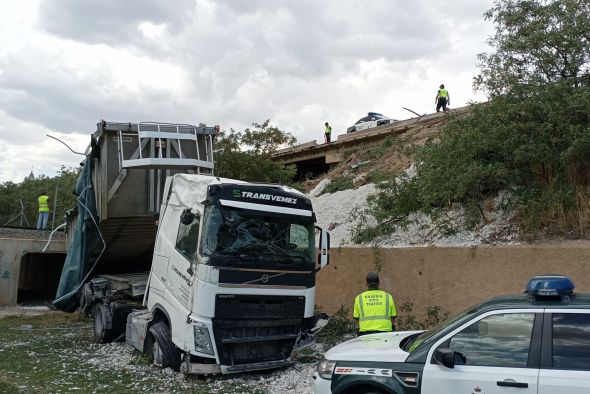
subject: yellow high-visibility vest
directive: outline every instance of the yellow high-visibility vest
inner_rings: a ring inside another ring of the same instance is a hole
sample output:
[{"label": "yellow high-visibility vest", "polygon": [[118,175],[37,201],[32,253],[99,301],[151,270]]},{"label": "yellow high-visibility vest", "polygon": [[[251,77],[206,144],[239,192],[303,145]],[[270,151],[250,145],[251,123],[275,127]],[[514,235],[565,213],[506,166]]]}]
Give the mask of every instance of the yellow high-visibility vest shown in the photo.
[{"label": "yellow high-visibility vest", "polygon": [[355,300],[353,316],[359,319],[359,331],[392,331],[392,327],[391,318],[397,315],[395,304],[392,296],[381,290],[368,290],[358,295]]},{"label": "yellow high-visibility vest", "polygon": [[442,98],[448,98],[449,93],[448,92],[446,89],[439,89],[438,94],[439,97]]},{"label": "yellow high-visibility vest", "polygon": [[331,134],[332,130],[332,127],[330,126],[326,126],[325,129],[325,134]]},{"label": "yellow high-visibility vest", "polygon": [[39,208],[39,212],[49,212],[49,208],[48,201],[49,197],[45,195],[43,195],[38,198]]}]

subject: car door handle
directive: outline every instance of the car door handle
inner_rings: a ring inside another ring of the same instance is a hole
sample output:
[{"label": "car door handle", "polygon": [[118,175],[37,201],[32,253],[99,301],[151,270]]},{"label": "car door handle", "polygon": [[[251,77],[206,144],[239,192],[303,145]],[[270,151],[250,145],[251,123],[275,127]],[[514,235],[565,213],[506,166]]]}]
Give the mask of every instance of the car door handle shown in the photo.
[{"label": "car door handle", "polygon": [[504,381],[497,381],[497,386],[504,387],[527,388],[528,388],[528,383],[518,382],[511,380],[506,380]]}]

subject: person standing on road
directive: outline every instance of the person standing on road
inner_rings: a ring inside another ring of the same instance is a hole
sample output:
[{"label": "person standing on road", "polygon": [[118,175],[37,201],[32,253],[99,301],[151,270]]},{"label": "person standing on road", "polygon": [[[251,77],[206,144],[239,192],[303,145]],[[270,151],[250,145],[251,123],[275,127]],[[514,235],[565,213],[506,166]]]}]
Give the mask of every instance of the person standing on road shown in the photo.
[{"label": "person standing on road", "polygon": [[331,141],[331,136],[332,128],[327,121],[326,123],[325,121],[325,143],[330,143]]},{"label": "person standing on road", "polygon": [[394,323],[397,315],[396,308],[392,295],[379,289],[379,278],[377,273],[373,272],[368,272],[366,279],[368,290],[358,295],[355,299],[353,317],[358,322],[359,326],[358,336],[369,334],[394,331]]},{"label": "person standing on road", "polygon": [[440,112],[441,107],[445,113],[447,110],[447,106],[450,106],[450,97],[449,92],[445,89],[445,85],[441,84],[436,96],[435,101],[436,108],[436,112]]},{"label": "person standing on road", "polygon": [[49,198],[44,190],[38,198],[38,207],[39,205],[38,212],[37,229],[46,229],[47,227],[49,212]]}]

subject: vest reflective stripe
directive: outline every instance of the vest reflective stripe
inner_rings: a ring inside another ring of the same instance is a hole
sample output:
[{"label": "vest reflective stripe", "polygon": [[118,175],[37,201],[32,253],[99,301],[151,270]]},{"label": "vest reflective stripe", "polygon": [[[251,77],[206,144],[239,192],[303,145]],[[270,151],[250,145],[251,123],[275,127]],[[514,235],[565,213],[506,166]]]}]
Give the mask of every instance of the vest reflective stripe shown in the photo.
[{"label": "vest reflective stripe", "polygon": [[359,310],[360,315],[360,319],[364,319],[364,314],[363,305],[362,296],[360,293],[357,298],[358,298]]},{"label": "vest reflective stripe", "polygon": [[438,94],[440,98],[447,98],[448,96],[449,95],[447,90],[445,89],[439,89]]},{"label": "vest reflective stripe", "polygon": [[47,196],[43,195],[38,198],[39,208],[39,212],[49,212],[48,199],[50,198]]}]

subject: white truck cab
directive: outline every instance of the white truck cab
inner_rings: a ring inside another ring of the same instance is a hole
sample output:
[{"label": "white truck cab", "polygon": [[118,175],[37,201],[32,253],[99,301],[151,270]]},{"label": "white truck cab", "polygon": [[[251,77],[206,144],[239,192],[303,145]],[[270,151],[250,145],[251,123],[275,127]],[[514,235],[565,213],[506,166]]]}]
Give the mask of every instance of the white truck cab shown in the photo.
[{"label": "white truck cab", "polygon": [[316,261],[316,237],[315,216],[309,199],[297,190],[281,185],[254,184],[202,175],[177,174],[168,178],[165,185],[151,269],[143,302],[144,308],[129,314],[126,334],[127,342],[142,351],[152,353],[156,364],[191,373],[230,373],[273,368],[289,364],[292,351],[312,343],[314,328],[320,316],[314,314],[316,272],[328,263],[329,234],[319,228],[319,255]]}]

